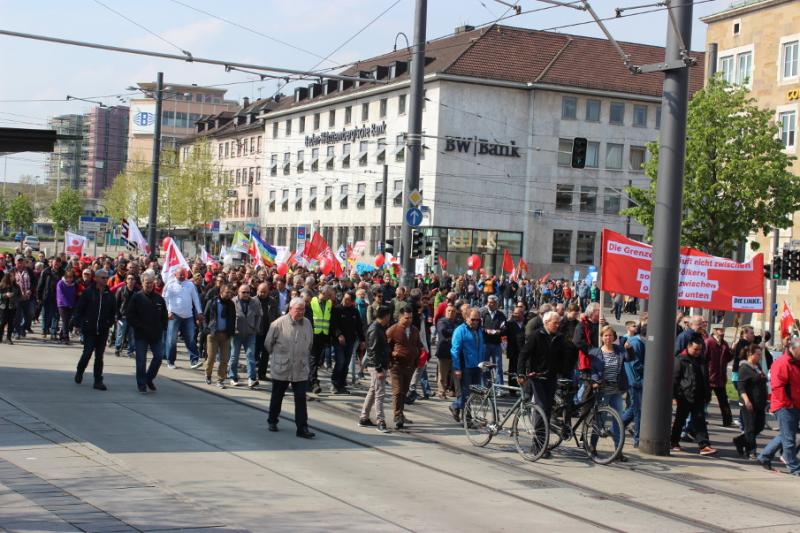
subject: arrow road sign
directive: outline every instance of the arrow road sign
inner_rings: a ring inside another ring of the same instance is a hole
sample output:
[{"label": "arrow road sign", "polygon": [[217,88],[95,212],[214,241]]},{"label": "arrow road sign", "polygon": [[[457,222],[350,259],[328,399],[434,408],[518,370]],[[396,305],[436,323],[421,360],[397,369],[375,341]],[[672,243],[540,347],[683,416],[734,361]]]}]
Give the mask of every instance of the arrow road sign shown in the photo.
[{"label": "arrow road sign", "polygon": [[414,227],[418,227],[423,219],[423,215],[420,209],[413,207],[408,209],[406,213],[405,218],[409,226]]}]

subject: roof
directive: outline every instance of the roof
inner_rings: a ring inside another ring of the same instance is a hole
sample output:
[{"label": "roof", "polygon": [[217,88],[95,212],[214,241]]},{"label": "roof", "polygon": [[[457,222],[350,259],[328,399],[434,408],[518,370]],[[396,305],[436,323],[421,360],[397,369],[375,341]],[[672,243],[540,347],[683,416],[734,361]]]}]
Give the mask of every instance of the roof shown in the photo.
[{"label": "roof", "polygon": [[[436,73],[527,84],[544,84],[557,86],[619,92],[652,97],[661,97],[663,82],[663,73],[631,74],[611,43],[606,39],[495,25],[459,33],[428,42],[425,49],[426,60],[425,75]],[[635,65],[664,62],[664,48],[637,43],[618,42]],[[368,71],[377,66],[386,66],[395,61],[409,61],[410,52],[407,48],[355,63],[340,74],[357,76],[360,71]],[[690,69],[690,93],[702,89],[704,52],[691,52],[698,64]],[[314,102],[361,92],[376,85],[363,84],[313,98]],[[290,97],[283,97],[272,110],[277,111],[311,103],[311,98],[296,102]],[[407,71],[393,79],[391,83],[406,81],[411,73]]]},{"label": "roof", "polygon": [[[227,89],[221,89],[213,87],[207,87],[190,84],[165,83],[163,88],[166,90],[183,90],[203,93],[214,94],[222,96],[227,92]],[[138,82],[137,86],[144,90],[154,91],[158,88],[156,82]]]},{"label": "roof", "polygon": [[[256,130],[263,131],[264,127],[262,121],[256,118],[261,113],[269,110],[270,106],[276,103],[270,98],[263,99],[258,99],[244,107],[236,111],[225,111],[215,114],[201,116],[196,123],[205,122],[213,125],[217,119],[223,119],[224,123],[218,127],[210,127],[204,131],[195,133],[178,141],[180,145],[190,144],[196,140],[208,136],[216,138],[243,133]],[[251,122],[248,124],[237,124],[236,117],[245,117],[252,114]]]},{"label": "roof", "polygon": [[716,13],[701,18],[700,20],[706,23],[711,23],[735,17],[773,7],[777,5],[794,1],[795,0],[744,0],[730,4],[728,8]]}]

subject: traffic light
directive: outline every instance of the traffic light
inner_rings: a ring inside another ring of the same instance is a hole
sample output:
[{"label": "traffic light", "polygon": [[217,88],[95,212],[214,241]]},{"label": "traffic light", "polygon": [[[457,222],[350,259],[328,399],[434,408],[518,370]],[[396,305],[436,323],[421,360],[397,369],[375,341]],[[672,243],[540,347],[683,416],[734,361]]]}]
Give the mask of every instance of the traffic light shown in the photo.
[{"label": "traffic light", "polygon": [[395,255],[394,252],[394,247],[395,239],[387,239],[384,244],[383,251],[384,252],[382,253]]},{"label": "traffic light", "polygon": [[[789,260],[788,271],[784,278],[792,281],[796,281],[800,280],[800,250],[789,250]],[[786,272],[786,267],[784,267],[784,268]]]},{"label": "traffic light", "polygon": [[784,276],[783,267],[784,269],[783,261],[782,257],[774,257],[773,262],[771,266],[771,279],[778,280],[784,279],[783,274]]},{"label": "traffic light", "polygon": [[411,257],[418,258],[424,256],[425,250],[425,239],[421,231],[416,230],[412,230]]},{"label": "traffic light", "polygon": [[764,274],[764,278],[767,279],[772,279],[772,265],[768,264],[764,264],[763,266]]},{"label": "traffic light", "polygon": [[584,169],[586,163],[587,147],[588,143],[586,138],[577,137],[574,138],[571,158],[571,164],[572,168]]}]

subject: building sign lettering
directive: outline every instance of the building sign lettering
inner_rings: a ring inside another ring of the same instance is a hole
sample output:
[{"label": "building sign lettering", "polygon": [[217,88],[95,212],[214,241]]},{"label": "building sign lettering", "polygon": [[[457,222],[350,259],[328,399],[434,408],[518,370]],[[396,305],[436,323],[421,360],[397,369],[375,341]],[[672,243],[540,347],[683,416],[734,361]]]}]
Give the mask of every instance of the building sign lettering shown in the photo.
[{"label": "building sign lettering", "polygon": [[791,101],[798,100],[800,100],[800,88],[796,89],[794,89],[787,91],[787,99]]},{"label": "building sign lettering", "polygon": [[487,155],[503,157],[513,157],[520,158],[519,147],[517,147],[515,141],[511,141],[508,143],[498,143],[490,142],[486,139],[480,139],[476,136],[472,137],[465,137],[445,136],[446,143],[445,147],[445,151],[450,152],[471,153],[476,156],[479,155]]},{"label": "building sign lettering", "polygon": [[375,136],[386,134],[386,122],[380,124],[374,123],[370,126],[359,127],[337,131],[323,132],[319,134],[313,134],[309,136],[305,136],[305,146],[310,147],[317,146],[321,144],[331,144],[341,142],[347,142]]}]

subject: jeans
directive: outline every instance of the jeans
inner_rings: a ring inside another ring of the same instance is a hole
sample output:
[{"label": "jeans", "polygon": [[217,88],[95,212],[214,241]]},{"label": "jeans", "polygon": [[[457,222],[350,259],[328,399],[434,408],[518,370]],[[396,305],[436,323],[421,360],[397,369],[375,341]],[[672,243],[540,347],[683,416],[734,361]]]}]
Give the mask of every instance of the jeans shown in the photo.
[{"label": "jeans", "polygon": [[24,336],[27,330],[31,328],[35,307],[35,302],[31,299],[26,300],[21,300],[18,305],[17,309],[15,325],[15,329],[18,336]]},{"label": "jeans", "polygon": [[176,359],[178,331],[182,335],[189,354],[191,364],[195,364],[199,358],[195,341],[195,323],[193,317],[180,317],[173,314],[173,319],[168,322],[167,335],[167,358],[169,364],[174,364]]},{"label": "jeans", "polygon": [[[622,417],[623,405],[623,401],[622,394],[617,392],[613,392],[609,393],[602,393],[599,399],[599,402],[612,408]],[[612,422],[611,431],[615,446],[619,444],[622,429],[614,422]],[[591,437],[591,445],[593,449],[595,447],[598,439],[597,434]]]},{"label": "jeans", "polygon": [[77,366],[77,372],[82,375],[87,367],[90,359],[94,353],[95,357],[93,371],[94,379],[95,383],[102,383],[103,379],[103,356],[108,335],[107,331],[100,334],[96,334],[84,332],[83,337],[84,341],[82,354]]},{"label": "jeans", "polygon": [[347,342],[343,345],[336,341],[333,346],[335,355],[334,366],[331,376],[331,381],[332,387],[336,390],[340,390],[346,388],[347,382],[348,363],[352,359],[352,355],[355,343],[351,342]]},{"label": "jeans", "polygon": [[754,454],[757,446],[756,442],[756,438],[764,428],[766,416],[765,405],[755,406],[752,412],[743,407],[740,412],[742,419],[742,429],[743,433],[736,437],[734,441],[738,446],[742,446],[748,454]]},{"label": "jeans", "polygon": [[255,381],[257,377],[255,354],[255,335],[234,335],[231,339],[231,350],[230,363],[228,371],[228,378],[234,381],[238,381],[238,362],[241,348],[244,347],[247,360],[247,365],[248,379]]},{"label": "jeans", "polygon": [[623,304],[620,302],[615,302],[613,305],[613,312],[616,320],[618,321],[620,320],[623,309]]},{"label": "jeans", "polygon": [[462,372],[460,380],[460,393],[451,404],[454,409],[464,409],[465,404],[470,392],[470,385],[480,385],[482,378],[482,370],[479,368],[466,368],[461,371]]},{"label": "jeans", "polygon": [[502,348],[500,344],[487,343],[485,345],[485,360],[490,362],[496,365],[495,384],[504,385],[502,354]]},{"label": "jeans", "polygon": [[57,335],[58,331],[59,315],[55,295],[53,295],[43,303],[43,310],[44,316],[42,322],[42,330],[43,334]]},{"label": "jeans", "polygon": [[[136,338],[135,343],[136,351],[136,379],[139,390],[144,390],[146,385],[154,380],[162,363],[164,344],[160,338],[152,341],[145,338]],[[146,359],[148,348],[152,353],[152,361],[146,370]]]},{"label": "jeans", "polygon": [[773,438],[764,448],[758,457],[759,461],[763,461],[771,460],[780,447],[782,449],[782,456],[790,473],[795,473],[800,472],[800,462],[797,457],[796,437],[800,423],[800,409],[794,408],[782,408],[775,412],[779,425],[779,435]]},{"label": "jeans", "polygon": [[282,402],[289,385],[291,384],[294,396],[295,410],[295,423],[298,430],[306,428],[308,423],[306,396],[308,381],[291,382],[287,381],[273,380],[268,419],[268,423],[273,423],[277,425],[282,406]]},{"label": "jeans", "polygon": [[69,307],[58,307],[58,311],[61,321],[61,329],[59,335],[59,339],[63,341],[69,341],[69,334],[71,321],[73,312],[73,308]]},{"label": "jeans", "polygon": [[135,339],[133,327],[129,326],[127,319],[122,319],[117,321],[117,327],[115,343],[115,350],[118,352],[122,350],[123,346],[123,342],[127,337],[127,352],[129,357],[133,356],[135,349]]},{"label": "jeans", "polygon": [[630,405],[628,409],[626,409],[622,415],[623,422],[625,426],[633,422],[633,438],[634,446],[638,445],[639,441],[641,415],[642,393],[642,386],[632,386],[628,389],[630,400]]},{"label": "jeans", "polygon": [[411,382],[409,388],[409,392],[413,391],[416,393],[417,385],[422,386],[423,396],[428,397],[431,395],[431,391],[426,364],[426,365],[421,368],[417,368],[412,376]]},{"label": "jeans", "polygon": [[503,301],[504,303],[504,312],[507,317],[510,317],[515,304],[514,302],[514,298],[512,297],[504,297]]},{"label": "jeans", "polygon": [[386,380],[385,375],[379,379],[377,370],[373,367],[369,368],[370,378],[370,385],[361,410],[360,419],[368,419],[373,407],[375,408],[377,422],[385,422],[384,405]]}]

